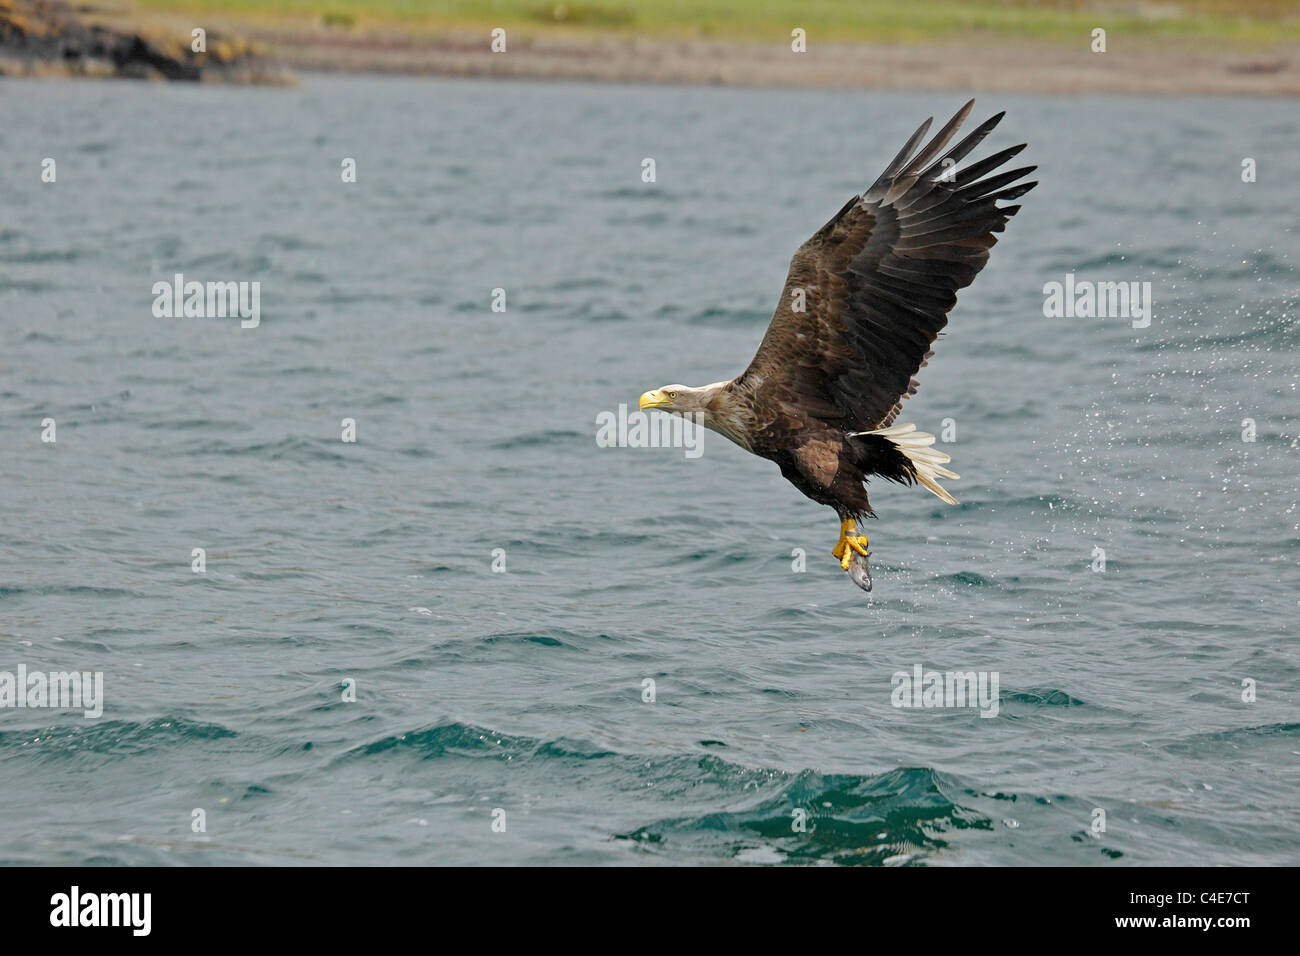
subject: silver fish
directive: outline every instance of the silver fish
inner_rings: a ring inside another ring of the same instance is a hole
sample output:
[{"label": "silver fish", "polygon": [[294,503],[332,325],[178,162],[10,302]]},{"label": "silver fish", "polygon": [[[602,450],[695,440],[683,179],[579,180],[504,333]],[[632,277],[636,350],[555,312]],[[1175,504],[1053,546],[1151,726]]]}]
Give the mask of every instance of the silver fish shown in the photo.
[{"label": "silver fish", "polygon": [[865,591],[870,592],[872,588],[872,579],[868,561],[869,551],[866,557],[853,550],[849,567],[847,573],[855,584]]}]

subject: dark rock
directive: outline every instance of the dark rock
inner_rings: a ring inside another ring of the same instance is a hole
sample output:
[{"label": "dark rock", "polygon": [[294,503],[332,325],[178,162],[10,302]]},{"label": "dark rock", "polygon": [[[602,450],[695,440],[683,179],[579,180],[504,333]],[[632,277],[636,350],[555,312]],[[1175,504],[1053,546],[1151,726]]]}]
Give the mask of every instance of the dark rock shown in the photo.
[{"label": "dark rock", "polygon": [[54,75],[109,76],[174,80],[285,84],[295,82],[293,74],[245,40],[208,31],[205,38],[206,52],[193,52],[190,35],[176,36],[159,33],[125,31],[99,24],[88,24],[64,0],[0,0],[0,75]]}]

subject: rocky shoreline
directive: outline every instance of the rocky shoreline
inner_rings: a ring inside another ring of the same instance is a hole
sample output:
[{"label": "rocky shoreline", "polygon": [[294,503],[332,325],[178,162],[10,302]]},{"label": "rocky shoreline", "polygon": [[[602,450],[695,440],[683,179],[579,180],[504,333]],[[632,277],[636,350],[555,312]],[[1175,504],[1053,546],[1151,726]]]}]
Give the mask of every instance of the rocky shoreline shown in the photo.
[{"label": "rocky shoreline", "polygon": [[192,35],[153,30],[129,30],[89,20],[62,0],[0,0],[0,76],[62,76],[117,77],[202,82],[284,84],[296,82],[292,71],[248,40],[221,33],[206,32],[198,41]]}]

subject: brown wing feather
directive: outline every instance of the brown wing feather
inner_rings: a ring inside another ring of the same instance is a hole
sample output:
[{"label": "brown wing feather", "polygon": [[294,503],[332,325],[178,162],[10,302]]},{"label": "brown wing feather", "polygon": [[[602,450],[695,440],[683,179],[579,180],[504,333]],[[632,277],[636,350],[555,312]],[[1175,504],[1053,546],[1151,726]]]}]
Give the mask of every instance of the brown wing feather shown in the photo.
[{"label": "brown wing feather", "polygon": [[[752,363],[734,383],[769,413],[757,416],[770,422],[797,406],[805,414],[848,432],[887,427],[901,410],[901,401],[918,389],[914,376],[933,354],[931,347],[956,302],[956,291],[970,284],[986,262],[995,237],[1020,207],[996,204],[1026,194],[1037,182],[1010,185],[1036,169],[1031,166],[984,178],[1024,148],[1023,143],[959,170],[954,166],[987,136],[1005,114],[996,114],[940,158],[939,154],[972,108],[973,99],[920,152],[916,151],[931,123],[925,122],[870,189],[851,200],[794,254],[780,303]],[[797,290],[803,290],[805,311],[793,310]]]}]

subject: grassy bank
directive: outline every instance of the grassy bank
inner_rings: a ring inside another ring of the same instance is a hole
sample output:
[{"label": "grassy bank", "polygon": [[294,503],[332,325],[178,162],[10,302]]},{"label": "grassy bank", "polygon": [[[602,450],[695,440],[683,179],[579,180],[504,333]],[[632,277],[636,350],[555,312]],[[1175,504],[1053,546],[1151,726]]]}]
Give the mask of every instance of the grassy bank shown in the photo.
[{"label": "grassy bank", "polygon": [[133,0],[134,9],[142,13],[210,15],[288,27],[325,26],[338,31],[392,29],[428,35],[453,30],[486,30],[499,25],[522,35],[595,33],[666,38],[685,37],[748,42],[787,40],[793,27],[805,28],[812,43],[895,43],[1044,41],[1077,44],[1096,27],[1105,27],[1113,44],[1118,38],[1157,41],[1201,41],[1247,47],[1300,42],[1300,6],[1293,0],[1132,0],[1111,3],[1081,0],[786,0],[581,0],[572,3],[559,0],[322,0]]}]

